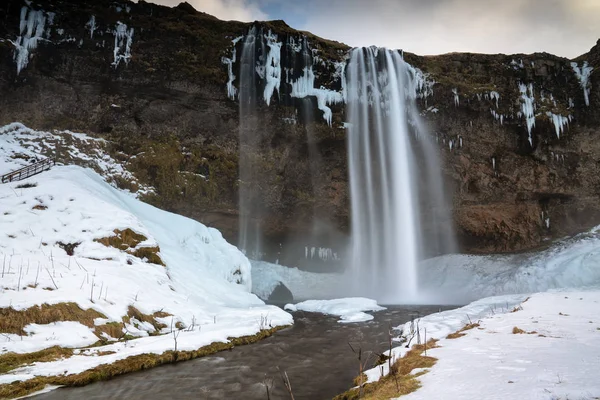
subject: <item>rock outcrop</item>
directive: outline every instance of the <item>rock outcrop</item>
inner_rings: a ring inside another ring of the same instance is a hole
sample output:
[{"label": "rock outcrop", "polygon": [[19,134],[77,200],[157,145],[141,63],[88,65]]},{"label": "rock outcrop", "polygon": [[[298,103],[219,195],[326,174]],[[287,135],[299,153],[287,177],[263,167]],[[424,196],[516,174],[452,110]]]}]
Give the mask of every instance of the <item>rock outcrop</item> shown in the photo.
[{"label": "rock outcrop", "polygon": [[[350,224],[343,103],[322,99],[316,91],[294,96],[293,82],[314,73],[313,88],[342,93],[341,68],[349,47],[294,30],[281,21],[250,24],[222,21],[194,10],[187,2],[172,9],[140,1],[76,0],[24,2],[20,0],[6,0],[0,8],[0,112],[0,123],[19,121],[40,129],[70,129],[99,134],[113,141],[115,155],[125,160],[140,182],[156,187],[156,195],[145,199],[162,208],[189,216],[220,229],[230,241],[238,239],[238,191],[243,184],[253,203],[261,205],[257,218],[265,235],[267,258],[281,258],[282,246],[294,244],[298,251],[282,262],[296,263],[303,257],[305,246],[335,247],[341,244]],[[553,239],[584,230],[600,223],[600,166],[600,143],[596,138],[600,130],[600,42],[587,54],[574,61],[544,53],[511,55],[451,54],[423,57],[405,53],[405,60],[424,73],[425,83],[419,103],[423,116],[439,145],[448,193],[453,198],[454,221],[462,252],[516,252],[539,247]],[[244,183],[238,180],[239,103],[236,99],[244,38],[253,26],[263,48],[270,40],[280,44],[279,88],[264,95],[269,71],[256,81],[257,113],[244,129],[255,138],[255,146],[242,153],[255,165],[254,178]]]}]

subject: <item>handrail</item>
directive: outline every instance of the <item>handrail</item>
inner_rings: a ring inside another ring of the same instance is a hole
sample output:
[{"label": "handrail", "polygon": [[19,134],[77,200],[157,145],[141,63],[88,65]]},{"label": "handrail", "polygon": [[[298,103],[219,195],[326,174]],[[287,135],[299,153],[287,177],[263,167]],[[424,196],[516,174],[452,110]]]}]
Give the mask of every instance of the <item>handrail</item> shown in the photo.
[{"label": "handrail", "polygon": [[8,183],[13,181],[17,181],[25,179],[29,177],[50,169],[55,163],[55,159],[47,158],[43,160],[30,165],[20,169],[16,170],[4,175],[2,175],[1,179],[2,183]]}]

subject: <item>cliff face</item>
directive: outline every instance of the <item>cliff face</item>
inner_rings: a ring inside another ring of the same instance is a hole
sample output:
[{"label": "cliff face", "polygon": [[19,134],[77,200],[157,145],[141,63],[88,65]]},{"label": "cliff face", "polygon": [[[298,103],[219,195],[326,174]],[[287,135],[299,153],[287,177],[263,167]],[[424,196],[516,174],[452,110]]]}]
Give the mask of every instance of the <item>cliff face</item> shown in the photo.
[{"label": "cliff face", "polygon": [[[139,180],[157,188],[157,194],[146,199],[160,207],[192,217],[221,229],[229,240],[237,240],[238,198],[240,187],[256,209],[255,216],[265,234],[265,248],[273,255],[279,252],[279,243],[333,247],[337,237],[347,233],[349,208],[343,104],[333,100],[342,89],[341,69],[348,47],[295,31],[279,21],[253,25],[260,49],[254,55],[263,64],[270,45],[281,43],[279,89],[265,94],[270,72],[262,69],[254,85],[257,113],[245,114],[242,137],[251,138],[241,161],[238,152],[240,133],[240,110],[235,91],[239,88],[243,44],[252,25],[235,22],[223,22],[183,4],[173,9],[150,4],[107,1],[40,1],[27,5],[19,0],[7,0],[0,7],[0,123],[19,121],[41,129],[69,129],[99,133],[114,141],[114,153],[126,161]],[[552,239],[577,232],[600,223],[599,176],[600,143],[595,139],[600,130],[600,45],[575,61],[546,54],[510,55],[449,54],[427,58],[405,53],[405,60],[428,75],[426,81],[434,84],[421,89],[420,109],[439,145],[447,188],[452,194],[455,226],[463,252],[518,251],[537,247]],[[309,86],[326,92],[294,93],[293,83],[309,76],[308,67],[316,80]],[[253,174],[239,182],[238,165],[253,164]]]}]

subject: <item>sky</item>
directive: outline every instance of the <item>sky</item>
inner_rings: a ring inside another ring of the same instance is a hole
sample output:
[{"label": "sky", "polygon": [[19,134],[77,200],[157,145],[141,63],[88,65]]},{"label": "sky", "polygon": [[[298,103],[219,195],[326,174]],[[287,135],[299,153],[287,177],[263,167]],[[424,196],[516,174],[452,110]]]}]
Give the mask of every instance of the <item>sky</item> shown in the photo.
[{"label": "sky", "polygon": [[[368,46],[373,45],[403,50],[421,55],[438,54],[454,52],[503,53],[507,54],[545,52],[571,58],[587,53],[600,37],[600,0],[186,0],[198,10],[211,14],[221,19],[247,21],[282,19],[295,29],[308,31],[325,38],[339,41],[352,46]],[[151,0],[156,3],[173,6],[182,0]]]}]

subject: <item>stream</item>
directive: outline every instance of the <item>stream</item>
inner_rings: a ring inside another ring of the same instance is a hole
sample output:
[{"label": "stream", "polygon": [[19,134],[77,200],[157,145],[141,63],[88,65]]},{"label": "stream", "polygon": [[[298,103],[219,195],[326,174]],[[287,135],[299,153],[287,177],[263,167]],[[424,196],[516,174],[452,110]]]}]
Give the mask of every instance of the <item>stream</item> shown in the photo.
[{"label": "stream", "polygon": [[232,350],[193,360],[159,367],[76,388],[62,388],[33,397],[37,400],[124,399],[132,400],[197,399],[224,399],[267,400],[267,393],[265,385],[269,386],[270,400],[290,399],[278,370],[287,372],[295,399],[300,400],[330,399],[352,387],[352,379],[358,375],[359,367],[357,356],[351,348],[362,349],[363,358],[371,352],[373,360],[380,353],[388,348],[388,331],[390,326],[396,326],[416,318],[451,307],[429,306],[391,306],[386,310],[374,313],[374,319],[368,322],[343,324],[335,317],[315,313],[295,312],[293,326],[255,344],[237,347]]}]

